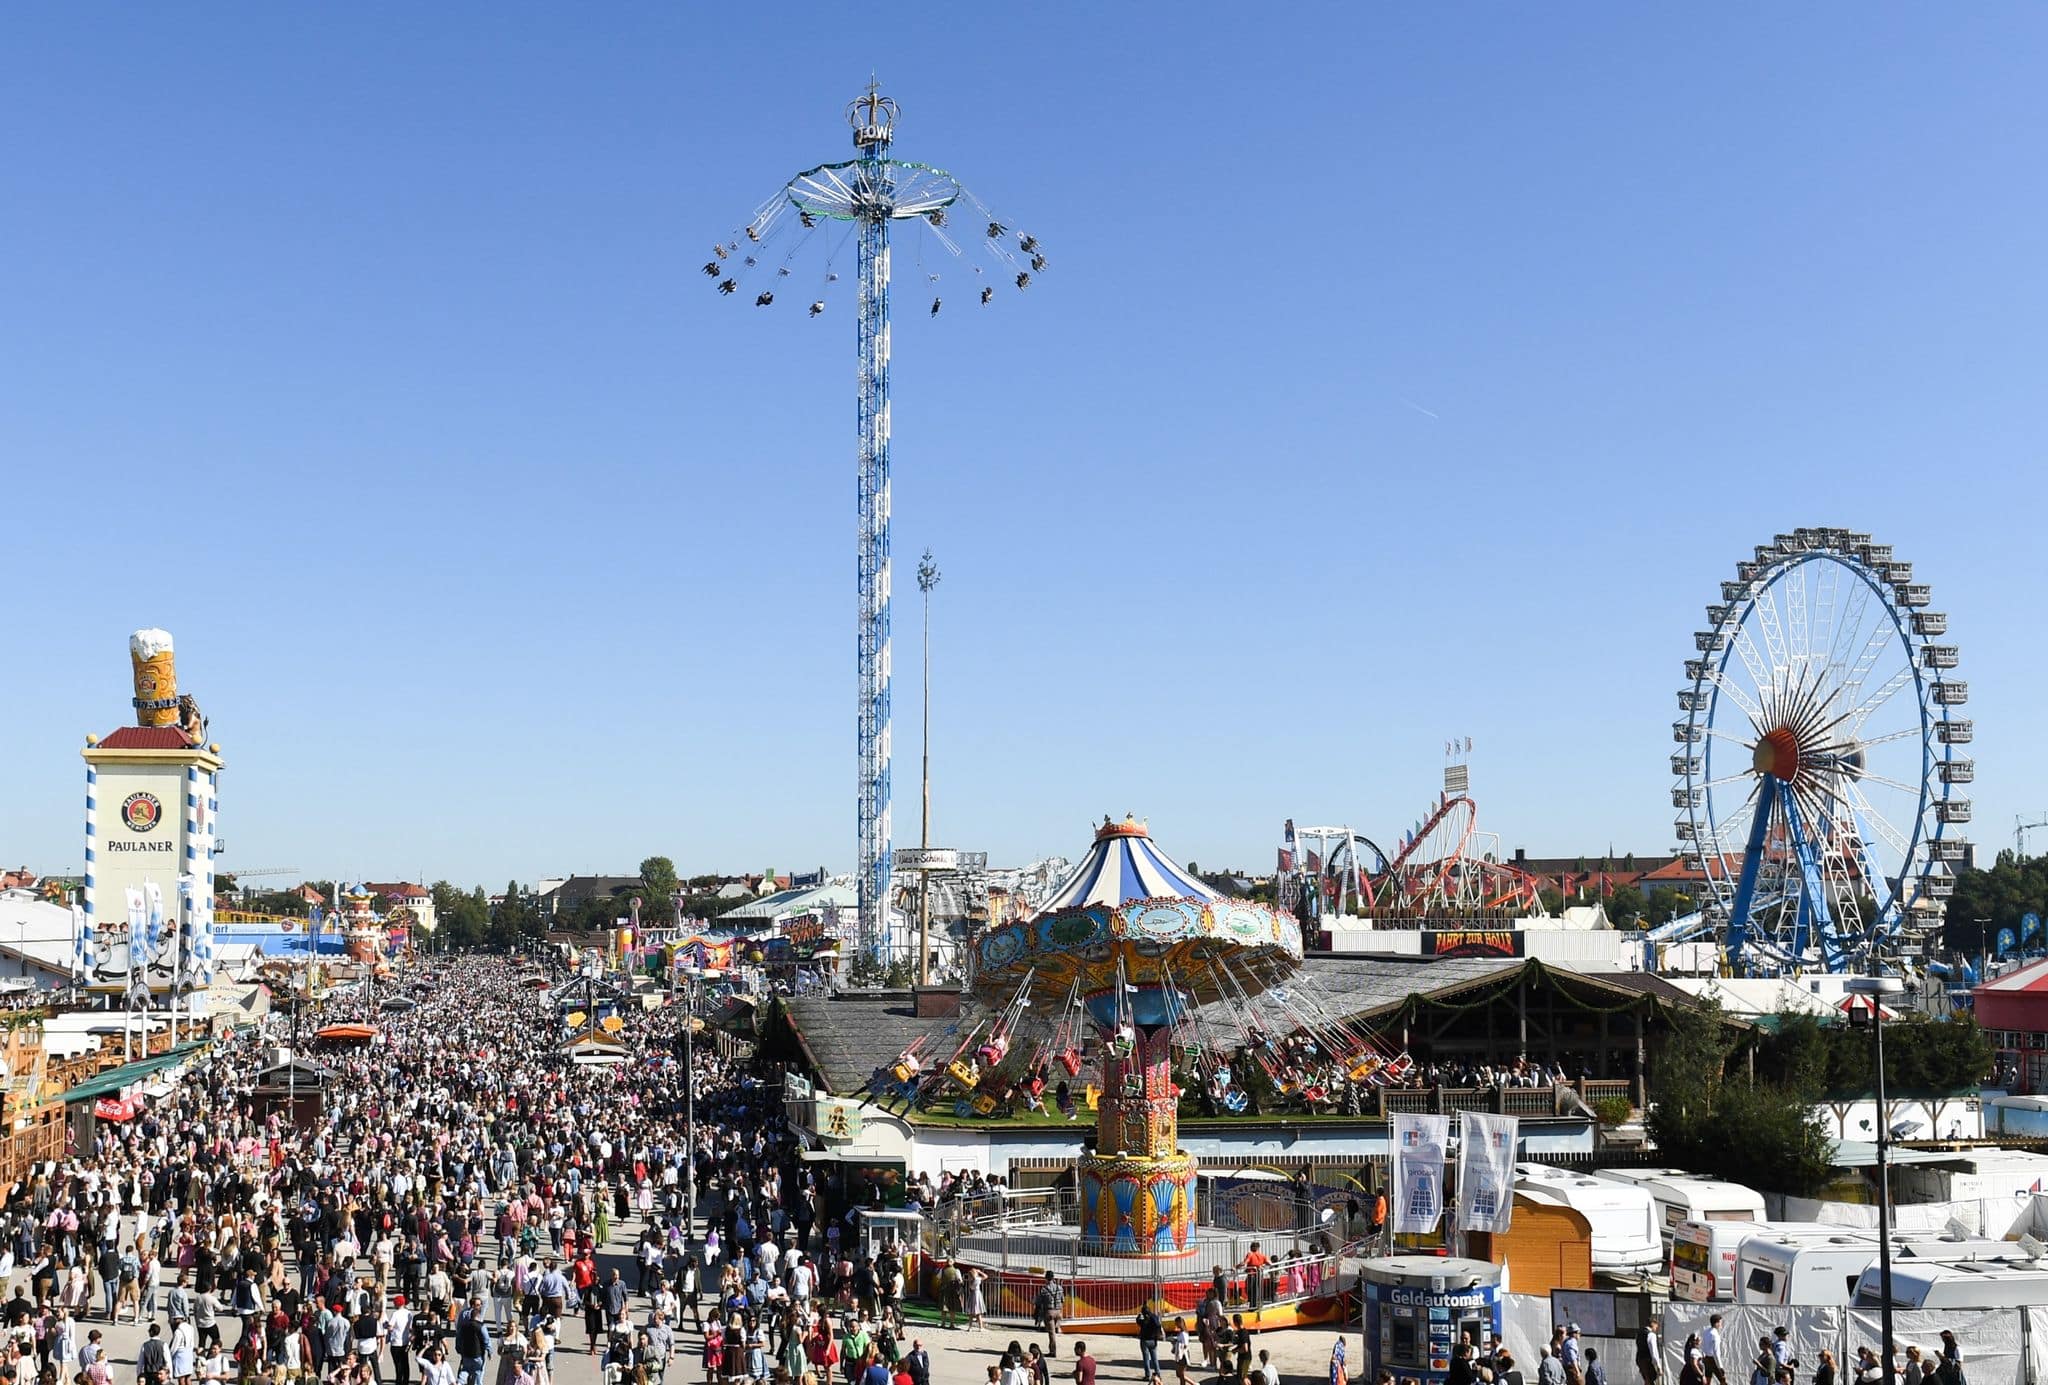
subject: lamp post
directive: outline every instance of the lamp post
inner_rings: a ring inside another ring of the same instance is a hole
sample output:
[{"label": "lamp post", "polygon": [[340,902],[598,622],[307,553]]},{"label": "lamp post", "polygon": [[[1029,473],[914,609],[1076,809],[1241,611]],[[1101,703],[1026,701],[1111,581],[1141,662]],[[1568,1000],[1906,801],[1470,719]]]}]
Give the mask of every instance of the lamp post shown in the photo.
[{"label": "lamp post", "polygon": [[[923,605],[922,798],[920,846],[928,849],[930,845],[930,730],[929,713],[931,678],[930,640],[930,596],[942,576],[931,551],[926,548],[915,571]],[[930,986],[929,901],[930,871],[920,874],[919,905],[919,952],[917,977],[919,986]]]},{"label": "lamp post", "polygon": [[718,975],[716,971],[692,967],[684,969],[686,1013],[684,1023],[684,1081],[686,1096],[686,1155],[684,1173],[684,1219],[686,1240],[694,1240],[695,1204],[694,1174],[696,1153],[694,1115],[694,1036],[699,981]]},{"label": "lamp post", "polygon": [[1881,1355],[1883,1378],[1887,1385],[1891,1385],[1896,1376],[1893,1324],[1893,1300],[1890,1247],[1891,1215],[1888,1163],[1890,1125],[1886,1095],[1882,1034],[1885,1002],[1903,992],[1903,981],[1893,976],[1862,976],[1847,978],[1844,989],[1851,995],[1865,997],[1870,1001],[1868,1018],[1873,1034],[1875,1061],[1876,1134],[1879,1208],[1879,1262],[1881,1305]]}]

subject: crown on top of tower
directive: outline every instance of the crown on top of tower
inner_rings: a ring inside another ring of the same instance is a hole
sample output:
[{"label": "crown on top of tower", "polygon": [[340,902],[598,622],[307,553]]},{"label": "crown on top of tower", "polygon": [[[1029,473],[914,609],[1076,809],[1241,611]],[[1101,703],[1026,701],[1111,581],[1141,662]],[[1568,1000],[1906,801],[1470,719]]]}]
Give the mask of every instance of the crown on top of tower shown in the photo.
[{"label": "crown on top of tower", "polygon": [[854,131],[855,145],[860,148],[889,143],[893,136],[893,128],[897,115],[897,106],[893,100],[880,94],[878,83],[872,76],[867,93],[847,106],[847,118]]},{"label": "crown on top of tower", "polygon": [[1149,838],[1148,825],[1136,819],[1134,815],[1127,814],[1125,819],[1120,823],[1114,821],[1106,815],[1102,824],[1097,830],[1094,838],[1097,842],[1114,838]]}]

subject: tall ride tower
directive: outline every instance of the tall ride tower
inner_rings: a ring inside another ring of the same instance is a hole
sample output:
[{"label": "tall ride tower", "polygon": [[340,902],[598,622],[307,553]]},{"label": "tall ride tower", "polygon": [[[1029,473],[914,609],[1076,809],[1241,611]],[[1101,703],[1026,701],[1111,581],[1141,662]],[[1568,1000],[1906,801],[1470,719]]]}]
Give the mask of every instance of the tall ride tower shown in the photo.
[{"label": "tall ride tower", "polygon": [[888,160],[897,108],[871,84],[868,93],[847,108],[859,160],[850,209],[857,221],[859,241],[857,559],[857,877],[861,953],[875,961],[886,946],[891,861],[890,400],[890,223],[898,215],[893,164]]},{"label": "tall ride tower", "polygon": [[[740,299],[765,277],[752,302],[762,309],[808,282],[798,275],[798,259],[808,245],[825,247],[806,316],[824,316],[839,276],[834,267],[849,238],[854,241],[857,280],[858,428],[856,585],[858,949],[863,959],[878,962],[907,947],[908,938],[892,938],[888,918],[891,876],[891,522],[890,405],[892,233],[916,232],[915,265],[931,298],[926,320],[940,316],[949,272],[967,277],[966,301],[987,309],[1003,284],[1026,290],[1047,265],[1035,237],[1012,230],[946,171],[891,156],[897,106],[872,83],[846,110],[857,157],[800,172],[760,207],[742,230],[713,248],[714,258],[701,267],[721,295]],[[963,232],[950,223],[965,210],[975,219]],[[924,237],[936,242],[928,264]]]}]

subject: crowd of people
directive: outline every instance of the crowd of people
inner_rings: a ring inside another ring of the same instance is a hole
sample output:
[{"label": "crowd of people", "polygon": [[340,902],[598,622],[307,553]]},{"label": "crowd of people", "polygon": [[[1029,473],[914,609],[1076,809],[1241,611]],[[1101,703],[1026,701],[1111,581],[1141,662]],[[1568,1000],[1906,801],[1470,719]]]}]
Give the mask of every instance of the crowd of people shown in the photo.
[{"label": "crowd of people", "polygon": [[220,1038],[165,1096],[126,1123],[100,1121],[90,1144],[12,1186],[0,1211],[7,1269],[22,1281],[1,1309],[0,1379],[54,1385],[113,1385],[104,1331],[117,1322],[143,1326],[137,1385],[316,1380],[341,1385],[549,1385],[562,1352],[596,1356],[610,1385],[656,1385],[679,1366],[686,1322],[706,1382],[863,1380],[870,1364],[908,1365],[914,1385],[923,1348],[902,1341],[900,1260],[860,1255],[836,1222],[820,1228],[819,1196],[780,1120],[779,1092],[703,1039],[684,1044],[682,1006],[634,1016],[627,1063],[578,1067],[559,1056],[562,1021],[540,971],[495,958],[452,958],[407,981],[324,1001],[306,1027],[346,1020],[373,1025],[376,1037],[358,1047],[318,1052],[318,1118],[297,1123],[258,1102],[255,1085],[286,1025]]},{"label": "crowd of people", "polygon": [[[139,1335],[135,1385],[550,1385],[567,1352],[590,1359],[603,1385],[933,1385],[931,1353],[906,1328],[901,1247],[864,1248],[843,1208],[829,1206],[783,1117],[780,1090],[765,1067],[723,1051],[674,1004],[632,1014],[621,1063],[582,1067],[565,1059],[560,968],[488,957],[456,957],[404,978],[304,1005],[303,1029],[349,1020],[375,1029],[367,1044],[319,1047],[298,1122],[260,1084],[290,1026],[283,1015],[219,1038],[165,1092],[125,1121],[98,1120],[90,1141],[6,1189],[0,1225],[0,1385],[116,1385],[109,1334]],[[1328,1255],[1269,1261],[1255,1247],[1243,1266],[1219,1267],[1201,1307],[1187,1315],[1140,1311],[1134,1340],[1141,1380],[1186,1385],[1193,1370],[1250,1385],[1279,1385],[1279,1372],[1254,1338],[1262,1299],[1310,1290]],[[1047,1284],[1032,1315],[1046,1342],[1012,1346],[987,1372],[996,1385],[1095,1385],[1096,1358],[1060,1333],[1061,1286]],[[912,1176],[902,1191],[911,1210],[971,1211],[1007,1200],[1002,1180],[975,1172]],[[985,1327],[995,1287],[980,1269],[954,1264],[934,1280],[941,1329]],[[1607,1385],[1596,1356],[1567,1338],[1537,1353],[1537,1385]],[[1388,1215],[1384,1194],[1351,1201],[1324,1233],[1376,1240]],[[1521,1369],[1497,1342],[1452,1371],[1475,1381],[1520,1385]],[[1558,1074],[1517,1063],[1472,1073],[1431,1069],[1423,1080],[1531,1085]],[[1928,1358],[1917,1385],[1959,1385],[1953,1348]],[[1680,1385],[1727,1385],[1712,1353]],[[1748,1385],[1786,1385],[1778,1362],[1758,1360]],[[849,1185],[844,1194],[864,1206],[882,1190]],[[1837,1385],[1831,1360],[1812,1372],[1814,1385]],[[1331,1379],[1345,1380],[1341,1335]]]}]

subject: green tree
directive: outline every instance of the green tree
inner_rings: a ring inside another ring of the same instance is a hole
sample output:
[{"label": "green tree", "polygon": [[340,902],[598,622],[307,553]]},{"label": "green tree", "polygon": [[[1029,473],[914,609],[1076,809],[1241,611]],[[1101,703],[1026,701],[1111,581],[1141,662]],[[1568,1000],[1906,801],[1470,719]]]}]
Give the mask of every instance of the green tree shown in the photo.
[{"label": "green tree", "polygon": [[1803,1013],[1780,1013],[1776,1031],[1763,1036],[1757,1047],[1756,1067],[1759,1078],[1792,1093],[1808,1104],[1823,1100],[1829,1089],[1832,1052],[1829,1031],[1815,1015]]},{"label": "green tree", "polygon": [[1824,1126],[1806,1097],[1785,1085],[1729,1077],[1726,1068],[1735,1046],[1717,1003],[1667,1010],[1668,1028],[1655,1049],[1650,1076],[1653,1107],[1646,1123],[1661,1155],[1672,1164],[1768,1191],[1804,1196],[1819,1190],[1831,1176],[1831,1152]]},{"label": "green tree", "polygon": [[1645,919],[1645,901],[1641,891],[1635,885],[1623,885],[1613,890],[1604,903],[1606,912],[1611,922],[1618,928],[1635,927]]},{"label": "green tree", "polygon": [[1692,1147],[1675,1150],[1660,1143],[1660,1154],[1671,1154],[1678,1166],[1698,1170],[1763,1191],[1808,1197],[1824,1188],[1833,1178],[1833,1144],[1817,1111],[1781,1089],[1765,1084],[1739,1080],[1726,1083],[1719,1094],[1711,1123],[1687,1132],[1697,1138]]},{"label": "green tree", "polygon": [[[1823,1024],[1810,1015],[1780,1015],[1775,1032],[1761,1036],[1757,1048],[1758,1076],[1797,1093],[1808,1102],[1867,1094],[1874,1089],[1873,1041],[1868,1028],[1841,1023]],[[1970,1015],[1940,1020],[1909,1014],[1887,1022],[1885,1033],[1886,1082],[1889,1093],[1964,1093],[1979,1088],[1990,1069],[1993,1051],[1989,1040]]]},{"label": "green tree", "polygon": [[1957,873],[1955,888],[1945,910],[1944,943],[1954,950],[1973,955],[1994,950],[1999,930],[2010,929],[2016,941],[2020,939],[2023,918],[2028,912],[2048,917],[2048,857],[2018,858],[2012,850],[2000,851],[1990,869],[1968,869]]},{"label": "green tree", "polygon": [[1660,1117],[1668,1123],[1691,1123],[1707,1116],[1720,1089],[1727,1061],[1734,1046],[1720,1003],[1710,1000],[1694,1005],[1671,1006],[1664,1013],[1668,1025],[1652,1051],[1649,1088],[1653,1109],[1650,1133],[1662,1143],[1655,1126]]},{"label": "green tree", "polygon": [[509,881],[500,902],[493,908],[486,941],[488,946],[497,951],[510,951],[519,949],[528,935],[529,920],[532,911],[517,881]]},{"label": "green tree", "polygon": [[277,890],[254,893],[245,898],[243,907],[251,912],[295,918],[304,918],[308,916],[310,907],[308,902],[294,891]]},{"label": "green tree", "polygon": [[674,900],[680,886],[674,862],[666,856],[651,856],[640,862],[639,873],[643,886],[641,919],[651,924],[669,924],[675,919]]},{"label": "green tree", "polygon": [[1554,917],[1561,915],[1566,906],[1566,902],[1561,892],[1552,887],[1542,887],[1538,893],[1539,903],[1545,915]]},{"label": "green tree", "polygon": [[437,881],[431,887],[438,928],[433,945],[438,949],[457,950],[479,947],[484,943],[489,924],[489,907],[481,889],[467,893],[445,881]]}]

